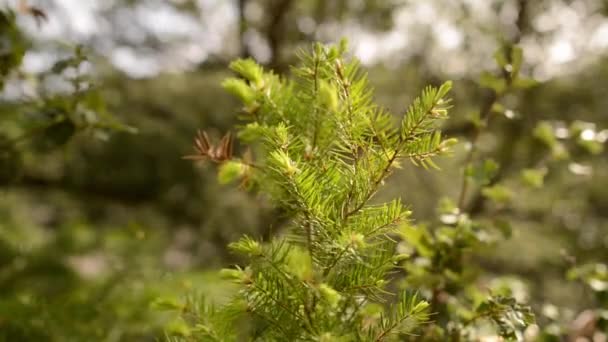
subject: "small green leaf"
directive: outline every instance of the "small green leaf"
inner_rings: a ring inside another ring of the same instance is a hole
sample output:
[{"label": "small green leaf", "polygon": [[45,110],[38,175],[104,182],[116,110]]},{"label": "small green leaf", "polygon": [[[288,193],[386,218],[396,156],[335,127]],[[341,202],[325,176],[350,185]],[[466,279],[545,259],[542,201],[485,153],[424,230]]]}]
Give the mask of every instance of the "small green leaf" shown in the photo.
[{"label": "small green leaf", "polygon": [[244,175],[246,171],[247,166],[243,164],[239,161],[233,160],[225,162],[220,166],[218,174],[218,180],[220,184],[228,184],[238,179]]},{"label": "small green leaf", "polygon": [[319,291],[325,300],[329,303],[331,307],[333,307],[337,306],[340,301],[341,297],[340,293],[328,285],[324,283],[323,283],[319,285]]},{"label": "small green leaf", "polygon": [[342,38],[339,43],[338,46],[338,50],[340,54],[344,54],[348,49],[348,44],[349,44],[347,39],[346,38]]},{"label": "small green leaf", "polygon": [[477,183],[481,185],[485,185],[489,184],[492,180],[498,173],[499,167],[498,163],[491,159],[485,159],[481,164],[475,165],[470,165],[466,168],[465,173],[466,176],[472,179]]},{"label": "small green leaf", "polygon": [[501,103],[495,102],[492,106],[491,111],[492,109],[492,112],[501,114],[505,112],[505,107]]},{"label": "small green leaf", "polygon": [[552,148],[556,145],[557,141],[553,128],[551,124],[545,121],[541,121],[535,128],[533,132],[534,136],[541,141],[546,145],[551,148]]},{"label": "small green leaf", "polygon": [[524,77],[518,76],[512,82],[512,86],[517,89],[526,89],[531,88],[536,86],[540,83],[539,82],[531,78]]},{"label": "small green leaf", "polygon": [[240,279],[242,275],[242,270],[238,269],[231,269],[225,268],[220,270],[220,277],[227,279]]},{"label": "small green leaf", "polygon": [[227,91],[233,95],[237,97],[246,105],[251,105],[255,101],[256,97],[256,93],[244,80],[235,78],[228,78],[222,83],[222,87]]},{"label": "small green leaf", "polygon": [[512,339],[516,337],[516,333],[523,330],[529,325],[535,323],[535,318],[530,307],[517,302],[514,298],[503,296],[492,296],[477,306],[476,311],[476,317],[487,319],[497,326],[499,335],[504,338]]},{"label": "small green leaf", "polygon": [[506,204],[510,202],[513,197],[513,193],[510,189],[505,186],[501,185],[495,185],[490,187],[486,187],[482,189],[482,195],[487,198],[498,204]]},{"label": "small green leaf", "polygon": [[448,197],[442,197],[439,201],[437,209],[440,214],[446,213],[450,213],[458,212],[458,208],[456,204],[453,200]]},{"label": "small green leaf", "polygon": [[483,122],[481,119],[479,111],[476,111],[472,112],[467,116],[467,120],[477,128],[481,128],[483,126]]},{"label": "small green leaf", "polygon": [[344,232],[343,232],[340,238],[340,243],[341,241],[342,248],[352,248],[357,249],[364,248],[366,245],[365,237],[364,235],[360,233],[356,233],[346,231]]},{"label": "small green leaf", "polygon": [[188,337],[191,335],[191,331],[189,327],[183,319],[179,318],[170,322],[166,325],[165,329],[169,334],[174,335],[186,337]]},{"label": "small green leaf", "polygon": [[402,261],[410,259],[412,256],[411,254],[407,253],[399,253],[401,254],[397,254],[392,257],[392,261],[397,264],[398,263]]},{"label": "small green leaf", "polygon": [[522,170],[521,174],[521,178],[525,185],[534,188],[541,188],[544,182],[544,178],[547,173],[547,168],[541,168],[539,169],[526,169]]},{"label": "small green leaf", "polygon": [[603,152],[604,148],[604,144],[598,141],[594,140],[590,140],[578,139],[577,144],[590,154],[595,155],[597,155]]},{"label": "small green leaf", "polygon": [[230,64],[230,68],[249,81],[254,84],[258,89],[264,86],[264,73],[262,67],[256,63],[253,59],[240,59],[235,61]]},{"label": "small green leaf", "polygon": [[505,68],[509,63],[508,59],[506,55],[506,51],[505,47],[499,47],[494,54],[494,58],[496,62],[501,68]]},{"label": "small green leaf", "polygon": [[519,47],[514,45],[511,49],[511,64],[512,68],[511,73],[512,77],[516,77],[519,73],[520,72],[523,61],[523,50]]},{"label": "small green leaf", "polygon": [[405,249],[409,246],[413,247],[419,254],[423,256],[428,257],[432,256],[434,253],[433,239],[428,232],[426,227],[421,227],[413,226],[406,224],[400,227],[399,233],[405,244]]},{"label": "small green leaf", "polygon": [[334,86],[328,82],[321,80],[319,87],[319,98],[321,105],[331,111],[336,112],[338,109],[339,102],[338,93]]},{"label": "small green leaf", "polygon": [[571,157],[569,152],[564,145],[560,142],[553,147],[552,151],[552,157],[556,160],[565,160]]},{"label": "small green leaf", "polygon": [[265,136],[268,134],[268,127],[262,126],[257,122],[252,122],[254,123],[249,123],[243,126],[239,132],[238,131],[238,136],[242,141],[247,142],[252,142]]},{"label": "small green leaf", "polygon": [[285,174],[290,176],[300,172],[297,166],[297,163],[292,160],[287,153],[281,150],[277,150],[270,153],[271,161],[275,166],[277,170]]},{"label": "small green leaf", "polygon": [[292,248],[287,256],[287,260],[286,260],[289,272],[296,276],[299,279],[305,281],[311,281],[313,274],[313,270],[312,261],[308,252],[300,248]]},{"label": "small green leaf", "polygon": [[184,304],[179,302],[177,299],[173,298],[157,298],[151,303],[151,307],[154,309],[159,310],[170,311],[174,310],[179,311],[183,309],[184,308]]},{"label": "small green leaf", "polygon": [[494,90],[496,93],[501,94],[506,90],[507,86],[506,80],[502,78],[495,76],[488,72],[483,72],[480,77],[479,82],[480,86],[490,89]]},{"label": "small green leaf", "polygon": [[567,276],[569,279],[576,280],[580,280],[587,284],[593,291],[600,292],[608,292],[608,265],[601,263],[591,263],[572,268],[568,271]]},{"label": "small green leaf", "polygon": [[452,89],[452,85],[453,85],[452,81],[446,81],[440,86],[437,92],[437,98],[442,98],[446,96],[448,92]]},{"label": "small green leaf", "polygon": [[289,145],[290,141],[290,138],[289,129],[285,124],[281,123],[279,123],[275,128],[273,133],[276,140],[278,144],[281,148],[285,148]]},{"label": "small green leaf", "polygon": [[247,236],[243,236],[239,241],[229,244],[229,248],[234,251],[243,254],[251,256],[260,256],[264,253],[262,247],[259,242]]}]

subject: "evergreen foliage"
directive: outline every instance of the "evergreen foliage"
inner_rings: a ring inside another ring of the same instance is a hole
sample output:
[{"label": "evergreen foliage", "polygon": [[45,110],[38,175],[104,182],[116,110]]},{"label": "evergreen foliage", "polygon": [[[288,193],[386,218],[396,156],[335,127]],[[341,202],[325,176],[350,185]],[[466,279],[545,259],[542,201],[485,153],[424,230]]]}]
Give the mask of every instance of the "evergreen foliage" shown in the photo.
[{"label": "evergreen foliage", "polygon": [[[243,124],[237,133],[242,142],[253,147],[256,158],[252,160],[251,154],[229,160],[213,157],[230,153],[208,153],[215,150],[203,132],[197,140],[198,158],[220,163],[220,181],[241,178],[246,187],[257,189],[285,211],[291,222],[286,232],[265,243],[246,236],[228,247],[247,258],[248,265],[222,271],[224,275],[240,285],[241,289],[233,302],[216,312],[226,318],[225,312],[231,312],[232,321],[246,319],[250,324],[249,334],[258,340],[380,341],[398,339],[424,331],[424,325],[434,320],[431,304],[412,290],[436,288],[430,280],[416,281],[422,270],[405,267],[408,281],[404,292],[394,293],[397,265],[411,255],[396,253],[397,237],[401,236],[411,242],[414,235],[424,245],[425,228],[411,226],[408,219],[411,213],[398,199],[379,204],[372,200],[391,172],[406,160],[418,166],[438,168],[432,158],[448,153],[455,140],[443,138],[438,128],[441,121],[447,118],[450,101],[446,96],[452,86],[449,81],[438,87],[427,87],[396,123],[393,115],[375,104],[366,77],[355,60],[345,58],[346,45],[343,41],[339,46],[315,45],[310,53],[300,53],[301,64],[293,70],[294,79],[284,79],[265,71],[251,60],[236,60],[230,67],[242,78],[230,78],[224,82],[224,87],[243,101]],[[490,299],[478,309],[480,316],[488,316],[498,323],[505,336],[513,334],[506,316],[513,312],[517,318],[521,310],[513,299]],[[450,253],[450,245],[470,244],[475,238],[472,225],[465,220],[460,226],[441,229],[443,245],[428,245],[427,253]],[[237,339],[235,327],[215,329],[213,324],[193,319],[194,328],[181,333],[195,339],[224,340]],[[195,317],[210,316],[204,306]],[[442,270],[436,269],[428,272],[440,276]],[[528,314],[522,323],[527,324],[531,320]]]}]

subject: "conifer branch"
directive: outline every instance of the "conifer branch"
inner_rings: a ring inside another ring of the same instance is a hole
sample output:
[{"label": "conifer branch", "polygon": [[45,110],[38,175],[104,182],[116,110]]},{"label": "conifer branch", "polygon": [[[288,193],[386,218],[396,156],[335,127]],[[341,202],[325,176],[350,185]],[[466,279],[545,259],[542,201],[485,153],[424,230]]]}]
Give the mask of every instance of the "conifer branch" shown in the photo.
[{"label": "conifer branch", "polygon": [[[287,331],[285,329],[284,324],[282,324],[275,319],[259,312],[253,311],[249,311],[251,314],[256,315],[263,320],[263,321],[268,323],[275,328],[281,332],[285,337],[285,338],[290,339],[291,337]],[[219,341],[222,342],[221,338]]]},{"label": "conifer branch", "polygon": [[336,256],[325,269],[323,272],[323,277],[327,277],[333,268],[337,265],[340,260],[348,250],[352,247],[353,243],[354,242],[350,242],[350,243],[340,250],[340,252]]},{"label": "conifer branch", "polygon": [[[446,83],[437,89],[431,88],[426,88],[421,97],[417,98],[405,114],[402,124],[403,128],[400,134],[396,148],[377,178],[373,182],[371,188],[360,203],[344,215],[345,220],[362,209],[369,200],[374,196],[383,180],[387,177],[392,167],[402,151],[402,150],[425,134],[432,134],[433,130],[423,127],[431,125],[438,118],[444,117],[448,107],[440,108],[440,105],[446,105],[450,103],[443,98],[451,88],[451,83]],[[433,151],[416,151],[405,156],[410,157],[427,158],[433,155]],[[437,149],[435,154],[441,152],[441,149]]]},{"label": "conifer branch", "polygon": [[373,183],[371,190],[366,194],[364,198],[356,207],[349,211],[344,215],[344,222],[351,216],[355,214],[361,210],[375,194],[378,189],[378,187],[388,174],[394,162],[397,158],[398,154],[396,150],[388,161],[386,166],[382,171],[380,175]]},{"label": "conifer branch", "polygon": [[[295,318],[297,322],[307,322],[306,319],[290,309],[288,306],[278,299],[273,296],[265,289],[261,287],[254,282],[251,285],[255,290],[261,293],[276,304],[280,308],[294,318]],[[304,329],[310,333],[313,333],[309,328],[304,325]]]},{"label": "conifer branch", "polygon": [[[226,81],[223,86],[244,101],[250,122],[236,135],[251,144],[259,144],[261,152],[250,171],[248,159],[238,164],[255,174],[250,178],[259,183],[261,191],[267,191],[273,201],[293,215],[289,238],[271,242],[268,250],[252,239],[243,239],[231,247],[252,257],[250,266],[224,272],[245,288],[243,292],[249,310],[269,319],[268,328],[260,336],[267,339],[279,335],[305,337],[319,336],[317,328],[324,334],[343,330],[351,336],[364,336],[370,328],[357,320],[364,303],[383,303],[388,292],[385,287],[394,265],[395,242],[389,235],[395,226],[409,214],[398,200],[379,206],[369,206],[369,202],[389,175],[398,158],[410,158],[414,164],[433,165],[430,158],[442,153],[447,146],[436,131],[435,123],[447,115],[448,101],[442,100],[449,89],[449,83],[437,88],[426,88],[408,109],[400,127],[394,124],[390,115],[373,103],[365,75],[359,74],[357,62],[343,60],[344,46],[325,48],[315,44],[313,54],[302,54],[303,66],[294,69],[295,82],[265,72],[251,60],[237,61],[230,66],[243,78]],[[400,328],[413,302],[403,299],[401,306],[391,307],[391,320],[383,323],[386,331],[370,338],[385,336]],[[197,147],[207,155],[214,149],[203,135]],[[276,327],[279,322],[286,333]]]}]

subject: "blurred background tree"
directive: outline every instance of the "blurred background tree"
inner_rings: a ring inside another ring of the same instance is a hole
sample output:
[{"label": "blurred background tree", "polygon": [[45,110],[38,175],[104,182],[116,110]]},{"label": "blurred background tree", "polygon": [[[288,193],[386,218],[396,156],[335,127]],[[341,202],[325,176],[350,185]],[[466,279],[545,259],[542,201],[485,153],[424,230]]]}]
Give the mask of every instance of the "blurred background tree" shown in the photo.
[{"label": "blurred background tree", "polygon": [[[41,112],[66,110],[63,106],[78,98],[81,118],[92,112],[112,113],[111,122],[121,126],[86,129],[81,120],[77,130],[64,123],[45,133],[3,148],[1,159],[0,230],[1,245],[0,293],[0,336],[8,340],[45,337],[88,336],[94,327],[101,340],[127,340],[156,336],[169,317],[149,312],[149,300],[162,293],[179,294],[189,287],[217,290],[222,287],[207,271],[236,261],[224,247],[243,233],[266,237],[281,229],[283,217],[260,199],[216,183],[212,166],[194,166],[180,157],[191,152],[191,139],[202,126],[218,137],[236,124],[236,102],[219,87],[231,59],[248,55],[281,74],[288,73],[298,48],[308,47],[312,41],[334,41],[347,36],[355,54],[367,68],[379,102],[399,114],[424,85],[454,79],[454,109],[445,131],[463,141],[454,158],[441,160],[442,172],[422,172],[414,167],[403,168],[383,196],[398,196],[411,205],[417,222],[434,222],[438,198],[444,195],[458,201],[463,162],[467,154],[465,141],[474,133],[475,119],[488,103],[488,92],[481,87],[498,87],[483,71],[494,70],[493,52],[507,42],[521,45],[525,61],[521,72],[538,83],[499,99],[491,127],[479,136],[479,158],[491,157],[501,166],[490,182],[514,182],[524,168],[548,168],[543,187],[517,188],[508,212],[513,232],[510,241],[480,252],[474,262],[493,275],[510,275],[521,281],[542,325],[559,319],[566,328],[587,308],[600,307],[598,296],[583,284],[562,281],[571,266],[608,261],[608,177],[605,145],[608,138],[608,83],[608,2],[597,0],[396,1],[250,0],[108,0],[86,1],[50,0],[1,0],[2,11],[15,10],[15,26],[0,22],[3,88],[0,99],[0,133],[3,140],[17,139],[37,124]],[[87,98],[77,97],[66,80],[75,76],[61,61],[76,61],[86,55],[75,69],[97,86]],[[464,202],[471,214],[481,219],[492,215],[492,205],[473,187]],[[548,164],[538,157],[567,150],[569,158]],[[62,88],[60,104],[52,94]],[[25,8],[41,10],[37,17]]]}]

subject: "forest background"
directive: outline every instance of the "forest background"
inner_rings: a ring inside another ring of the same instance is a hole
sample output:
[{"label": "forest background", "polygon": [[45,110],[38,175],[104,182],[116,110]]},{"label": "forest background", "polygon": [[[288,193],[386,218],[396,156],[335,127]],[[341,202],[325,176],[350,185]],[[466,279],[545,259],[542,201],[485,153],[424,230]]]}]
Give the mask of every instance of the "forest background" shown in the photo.
[{"label": "forest background", "polygon": [[[369,76],[378,103],[400,114],[425,85],[453,81],[451,117],[442,128],[446,136],[460,138],[451,157],[435,160],[442,171],[428,171],[413,165],[403,165],[380,194],[379,199],[398,197],[411,208],[415,222],[423,223],[450,219],[437,214],[437,204],[444,196],[457,202],[469,144],[487,100],[487,90],[495,91],[504,86],[488,72],[496,70],[495,52],[506,44],[517,44],[523,50],[522,74],[531,81],[493,103],[496,114],[479,138],[478,151],[501,167],[487,181],[508,185],[508,190],[489,196],[474,190],[467,199],[472,215],[494,217],[492,197],[507,198],[500,208],[509,216],[508,240],[475,252],[471,265],[484,270],[486,283],[501,281],[518,298],[531,305],[543,329],[568,331],[587,309],[607,304],[608,272],[600,263],[608,261],[608,161],[604,147],[608,138],[608,2],[599,0],[423,1],[223,0],[1,1],[0,8],[16,17],[2,21],[2,92],[0,96],[0,183],[0,337],[6,340],[77,339],[94,335],[106,341],[148,340],[183,328],[180,318],[154,308],[153,301],[200,291],[219,303],[233,292],[231,284],[217,275],[217,270],[240,261],[225,247],[245,233],[266,240],[282,228],[282,215],[267,202],[236,187],[218,184],[214,165],[188,162],[181,157],[192,153],[192,139],[201,127],[217,140],[237,123],[238,102],[221,88],[222,80],[232,75],[227,65],[237,57],[251,57],[280,75],[287,75],[299,48],[309,49],[313,41],[334,42],[345,36]],[[69,107],[74,100],[86,121],[73,127],[44,121],[51,111]],[[72,93],[84,84],[92,90],[75,100]],[[558,161],[545,167],[547,148]],[[585,271],[573,272],[573,267],[586,265]]]}]

